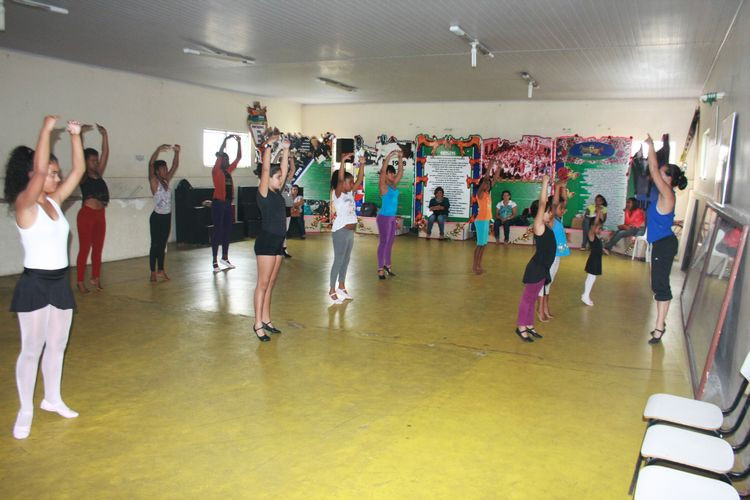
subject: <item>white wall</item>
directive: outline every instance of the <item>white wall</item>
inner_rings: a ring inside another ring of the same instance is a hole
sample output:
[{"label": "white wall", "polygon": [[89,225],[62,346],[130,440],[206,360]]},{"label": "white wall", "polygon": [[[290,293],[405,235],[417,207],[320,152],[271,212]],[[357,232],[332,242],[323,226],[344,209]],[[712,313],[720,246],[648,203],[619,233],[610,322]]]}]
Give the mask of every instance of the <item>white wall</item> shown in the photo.
[{"label": "white wall", "polygon": [[[107,236],[103,256],[105,261],[148,255],[149,246],[148,217],[152,209],[146,174],[148,157],[161,142],[182,144],[181,165],[175,179],[188,178],[194,186],[211,187],[210,170],[202,165],[202,129],[209,128],[246,131],[246,106],[259,99],[268,109],[270,123],[286,131],[301,131],[301,106],[293,102],[224,91],[88,66],[0,49],[0,108],[3,118],[0,140],[0,155],[4,164],[11,150],[20,143],[34,147],[43,116],[47,114],[61,114],[63,119],[78,119],[86,123],[99,122],[109,129],[111,154],[105,177],[109,183],[113,199],[107,213]],[[12,218],[6,210],[7,205],[0,203],[0,275],[15,273],[22,269],[22,252]],[[54,147],[64,172],[70,169],[70,151],[68,138],[63,134]],[[249,169],[240,169],[234,176],[236,185],[254,185],[258,182]],[[66,214],[75,237],[75,218],[81,202],[67,205]],[[100,150],[100,139],[97,132],[89,132],[84,137],[86,145]],[[70,249],[71,264],[75,262],[78,246],[74,236]],[[139,162],[137,155],[145,156]]]},{"label": "white wall", "polygon": [[350,137],[356,134],[362,135],[367,143],[373,143],[377,135],[384,133],[402,138],[412,138],[421,133],[462,137],[473,133],[486,137],[520,138],[523,134],[554,136],[576,134],[588,136],[607,135],[632,136],[636,139],[643,139],[648,131],[655,136],[668,131],[681,149],[697,100],[671,100],[529,101],[431,103],[408,103],[341,105],[302,105],[302,132],[313,134],[329,131],[343,137]]}]

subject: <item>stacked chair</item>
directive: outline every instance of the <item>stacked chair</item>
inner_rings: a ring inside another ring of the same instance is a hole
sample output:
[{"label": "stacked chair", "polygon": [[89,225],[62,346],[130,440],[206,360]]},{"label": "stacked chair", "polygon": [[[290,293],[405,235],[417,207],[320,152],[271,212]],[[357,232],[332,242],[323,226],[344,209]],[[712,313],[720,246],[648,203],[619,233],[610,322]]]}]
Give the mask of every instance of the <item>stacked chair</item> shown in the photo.
[{"label": "stacked chair", "polygon": [[[629,492],[636,500],[703,499],[719,500],[724,499],[739,499],[739,494],[731,483],[750,477],[750,467],[740,472],[732,471],[735,463],[735,455],[745,449],[750,443],[750,432],[740,441],[730,444],[725,438],[735,435],[744,421],[750,406],[750,397],[745,396],[750,378],[750,352],[746,357],[740,371],[743,379],[737,394],[729,408],[722,409],[712,403],[666,394],[654,394],[648,399],[643,415],[647,422],[647,428],[639,454]],[[741,406],[732,426],[723,427],[726,418],[731,416]],[[647,465],[641,469],[643,461]]]}]

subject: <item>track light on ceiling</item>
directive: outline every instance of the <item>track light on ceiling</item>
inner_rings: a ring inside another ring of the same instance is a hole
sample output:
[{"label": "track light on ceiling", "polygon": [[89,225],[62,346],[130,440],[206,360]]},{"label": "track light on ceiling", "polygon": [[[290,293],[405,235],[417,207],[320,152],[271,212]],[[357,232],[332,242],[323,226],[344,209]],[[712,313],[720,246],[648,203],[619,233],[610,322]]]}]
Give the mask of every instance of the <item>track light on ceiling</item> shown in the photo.
[{"label": "track light on ceiling", "polygon": [[524,71],[518,74],[524,80],[528,82],[528,89],[527,96],[530,100],[533,95],[533,89],[539,87],[538,83],[529,73]]},{"label": "track light on ceiling", "polygon": [[221,60],[234,62],[238,62],[249,65],[255,64],[255,60],[250,57],[223,52],[205,49],[200,50],[186,47],[187,48],[183,48],[183,53],[190,55],[209,57]]},{"label": "track light on ceiling", "polygon": [[494,56],[488,47],[483,44],[476,38],[471,36],[467,33],[458,25],[452,25],[448,28],[452,33],[468,42],[471,48],[471,66],[476,68],[477,62],[477,51],[490,58],[494,58]]},{"label": "track light on ceiling", "polygon": [[66,15],[69,14],[68,9],[38,1],[32,0],[13,0],[14,3],[21,5],[39,9],[58,14]]},{"label": "track light on ceiling", "polygon": [[358,89],[355,87],[338,81],[323,77],[317,77],[316,80],[321,83],[347,92],[354,92]]}]

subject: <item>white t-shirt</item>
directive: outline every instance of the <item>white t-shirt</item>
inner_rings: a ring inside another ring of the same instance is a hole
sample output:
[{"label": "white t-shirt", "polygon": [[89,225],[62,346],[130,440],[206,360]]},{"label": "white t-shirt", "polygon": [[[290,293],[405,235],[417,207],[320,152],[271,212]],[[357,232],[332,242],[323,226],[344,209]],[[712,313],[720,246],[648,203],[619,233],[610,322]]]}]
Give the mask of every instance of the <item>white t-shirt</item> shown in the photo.
[{"label": "white t-shirt", "polygon": [[517,204],[513,200],[509,200],[508,204],[506,205],[501,201],[496,205],[496,209],[500,211],[501,218],[506,218],[511,216],[513,209],[517,207]]},{"label": "white t-shirt", "polygon": [[358,222],[356,213],[354,196],[352,192],[343,193],[337,198],[334,190],[333,194],[333,203],[336,217],[333,223],[332,230],[334,232],[349,224],[355,224]]}]

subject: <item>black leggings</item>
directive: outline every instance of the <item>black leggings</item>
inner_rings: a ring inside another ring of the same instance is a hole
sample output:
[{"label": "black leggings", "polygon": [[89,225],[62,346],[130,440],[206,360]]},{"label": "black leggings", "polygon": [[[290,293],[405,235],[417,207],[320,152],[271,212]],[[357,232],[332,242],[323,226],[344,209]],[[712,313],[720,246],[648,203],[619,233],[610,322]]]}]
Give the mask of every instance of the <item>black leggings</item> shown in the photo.
[{"label": "black leggings", "polygon": [[668,301],[673,298],[670,285],[670,275],[673,262],[678,250],[678,241],[676,236],[672,235],[653,243],[651,258],[651,286],[656,301]]},{"label": "black leggings", "polygon": [[149,258],[150,268],[151,272],[155,272],[157,261],[159,271],[164,271],[165,251],[169,236],[171,227],[171,214],[159,214],[153,211],[150,217],[150,226],[151,244]]},{"label": "black leggings", "polygon": [[217,258],[219,245],[222,245],[222,259],[228,259],[228,252],[232,227],[233,209],[231,201],[218,200],[214,199],[211,206],[212,214],[213,229],[211,239],[213,261],[216,262]]}]

